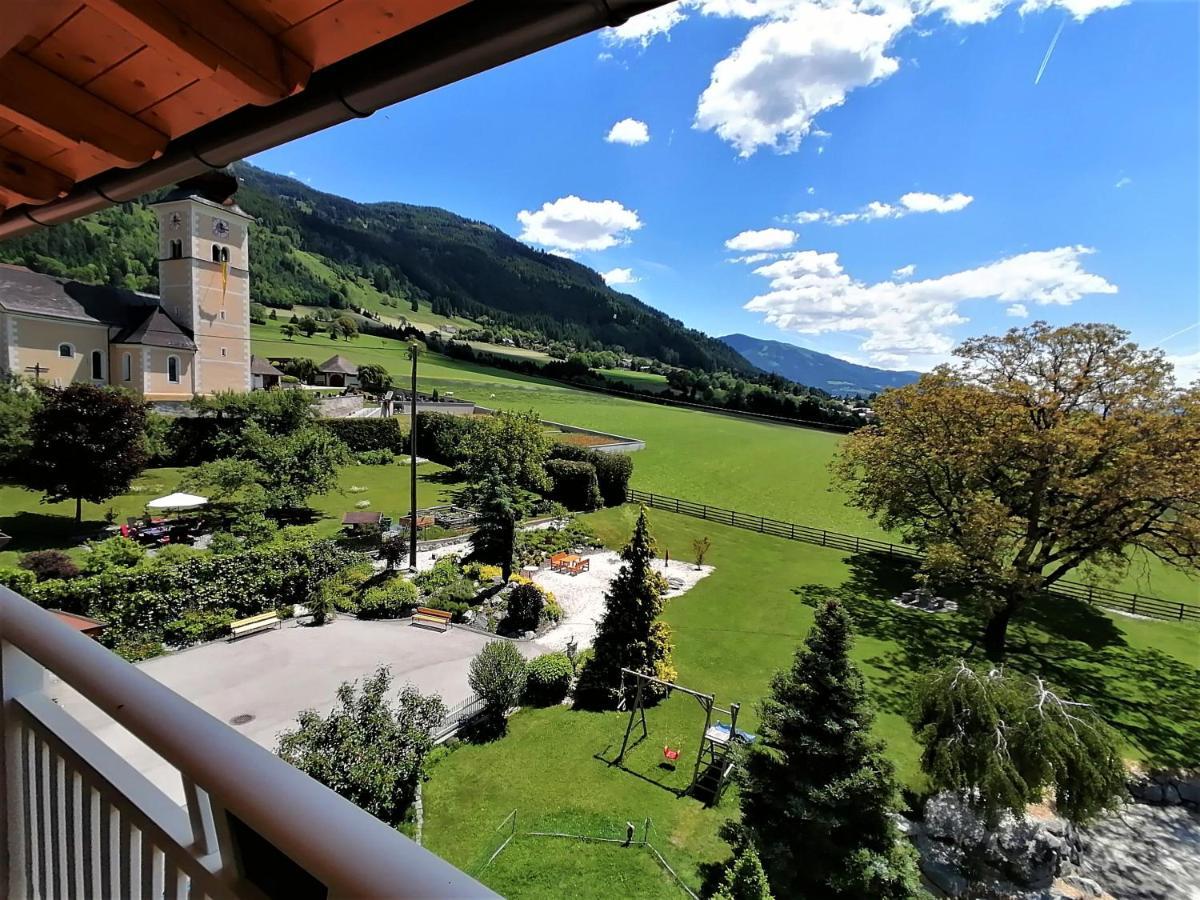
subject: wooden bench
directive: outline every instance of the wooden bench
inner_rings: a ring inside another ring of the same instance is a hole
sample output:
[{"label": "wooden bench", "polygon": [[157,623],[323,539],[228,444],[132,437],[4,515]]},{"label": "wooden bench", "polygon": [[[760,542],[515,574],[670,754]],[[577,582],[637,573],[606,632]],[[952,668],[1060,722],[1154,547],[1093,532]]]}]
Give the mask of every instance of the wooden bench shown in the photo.
[{"label": "wooden bench", "polygon": [[582,572],[590,570],[590,559],[586,558],[575,557],[569,560],[564,563],[564,571],[572,576],[580,574]]},{"label": "wooden bench", "polygon": [[232,638],[236,639],[278,625],[280,621],[276,611],[272,611],[234,621],[231,625]]},{"label": "wooden bench", "polygon": [[551,555],[549,562],[551,571],[558,571],[571,556],[571,554],[565,551]]},{"label": "wooden bench", "polygon": [[424,607],[418,607],[412,619],[412,625],[435,627],[444,632],[448,630],[451,623],[452,613],[446,611]]}]

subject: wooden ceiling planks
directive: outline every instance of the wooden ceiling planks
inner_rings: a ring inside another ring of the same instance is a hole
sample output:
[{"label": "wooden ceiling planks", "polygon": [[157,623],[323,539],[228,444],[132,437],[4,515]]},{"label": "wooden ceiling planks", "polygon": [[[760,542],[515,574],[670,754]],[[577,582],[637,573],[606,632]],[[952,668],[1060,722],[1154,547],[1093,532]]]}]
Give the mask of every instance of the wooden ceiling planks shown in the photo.
[{"label": "wooden ceiling planks", "polygon": [[4,27],[0,29],[0,209],[48,202],[68,192],[73,184],[115,167],[132,167],[156,158],[175,139],[247,105],[268,105],[304,89],[310,74],[463,5],[469,0],[204,0],[23,0],[10,4],[5,1]]}]

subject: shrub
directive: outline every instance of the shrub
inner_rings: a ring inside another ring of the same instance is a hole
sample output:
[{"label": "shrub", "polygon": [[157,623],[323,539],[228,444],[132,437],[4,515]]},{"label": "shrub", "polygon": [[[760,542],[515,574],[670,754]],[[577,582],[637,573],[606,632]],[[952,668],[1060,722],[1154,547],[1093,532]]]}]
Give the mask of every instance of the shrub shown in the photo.
[{"label": "shrub", "polygon": [[232,534],[228,532],[216,532],[211,536],[208,548],[212,554],[220,556],[236,554],[243,548],[240,540]]},{"label": "shrub", "polygon": [[418,605],[419,595],[415,585],[405,579],[397,577],[383,584],[370,588],[363,593],[358,602],[358,616],[362,619],[386,619],[403,617]]},{"label": "shrub", "polygon": [[28,594],[33,588],[37,580],[36,574],[28,570],[14,567],[0,567],[0,584],[22,595]]},{"label": "shrub", "polygon": [[547,558],[555,553],[578,547],[600,547],[598,539],[588,526],[576,520],[561,528],[547,528],[517,533],[516,566],[539,565]]},{"label": "shrub", "polygon": [[566,654],[561,652],[545,654],[530,661],[526,666],[527,681],[525,695],[531,703],[539,705],[551,705],[559,703],[565,698],[573,675],[571,663]]},{"label": "shrub", "polygon": [[436,560],[431,568],[417,575],[415,581],[416,585],[427,593],[433,593],[463,578],[456,554],[449,554]]},{"label": "shrub", "polygon": [[71,579],[80,575],[80,569],[72,559],[64,552],[60,550],[51,549],[30,552],[21,557],[19,563],[20,567],[33,573],[39,582],[55,579]]},{"label": "shrub", "polygon": [[418,413],[416,418],[417,422],[417,447],[420,455],[446,465],[456,466],[463,458],[463,443],[474,424],[471,417],[462,417],[439,413]]},{"label": "shrub", "polygon": [[550,622],[555,623],[560,622],[564,614],[561,607],[552,593],[546,591],[546,601],[543,610],[543,618]]},{"label": "shrub", "polygon": [[473,561],[463,566],[463,574],[467,577],[481,583],[488,583],[498,578],[502,577],[502,571],[500,567],[483,563],[477,561]]},{"label": "shrub", "polygon": [[595,467],[598,484],[605,506],[611,506],[624,504],[633,468],[633,460],[628,454],[606,453],[580,446],[565,444],[555,444],[548,455],[553,459],[563,459],[590,463]]},{"label": "shrub", "polygon": [[592,463],[558,459],[551,459],[546,464],[546,471],[551,481],[550,495],[552,499],[565,505],[568,509],[586,511],[597,509],[604,503],[599,488],[595,468]]},{"label": "shrub", "polygon": [[407,437],[404,431],[401,417],[382,417],[380,418],[342,418],[321,420],[321,425],[335,435],[354,453],[386,451],[393,454],[405,452],[407,448]]},{"label": "shrub", "polygon": [[471,661],[468,678],[471,689],[485,702],[486,715],[498,732],[503,730],[505,712],[518,702],[525,688],[526,680],[526,664],[517,648],[509,641],[492,641],[484,646],[478,655]]},{"label": "shrub", "polygon": [[189,610],[179,618],[165,624],[163,631],[163,641],[171,647],[185,647],[197,643],[215,640],[230,634],[230,626],[236,617],[233,609],[227,608],[210,610]]},{"label": "shrub", "polygon": [[508,593],[505,618],[500,624],[501,629],[507,633],[519,633],[536,630],[541,618],[546,601],[545,594],[538,585],[523,579],[515,584]]},{"label": "shrub", "polygon": [[355,453],[355,460],[362,465],[390,465],[395,463],[395,455],[391,450],[385,449],[373,450],[362,451]]}]

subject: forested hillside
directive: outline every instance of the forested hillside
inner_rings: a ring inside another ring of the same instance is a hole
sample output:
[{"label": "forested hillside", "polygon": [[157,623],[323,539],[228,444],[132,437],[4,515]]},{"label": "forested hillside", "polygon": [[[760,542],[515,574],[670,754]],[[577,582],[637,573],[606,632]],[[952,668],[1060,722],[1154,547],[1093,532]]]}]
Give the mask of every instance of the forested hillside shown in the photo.
[{"label": "forested hillside", "polygon": [[[417,301],[439,315],[455,315],[538,332],[548,341],[569,341],[579,350],[613,348],[689,368],[751,372],[754,368],[731,348],[606,285],[598,273],[574,261],[532,249],[489,224],[466,219],[441,209],[393,202],[363,204],[315,190],[298,181],[240,163],[238,203],[260,223],[252,234],[252,293],[255,300],[270,305],[346,306],[358,286],[368,284],[384,307],[392,306],[399,318]],[[0,245],[0,259],[58,275],[156,292],[155,220],[145,205],[153,196]]]}]

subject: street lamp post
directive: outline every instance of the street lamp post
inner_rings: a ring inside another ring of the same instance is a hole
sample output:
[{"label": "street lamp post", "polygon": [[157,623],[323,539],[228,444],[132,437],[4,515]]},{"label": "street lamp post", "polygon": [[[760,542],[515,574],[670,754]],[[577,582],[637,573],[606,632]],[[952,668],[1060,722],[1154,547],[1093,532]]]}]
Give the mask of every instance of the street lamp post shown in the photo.
[{"label": "street lamp post", "polygon": [[417,393],[417,363],[419,348],[417,342],[412,342],[409,347],[409,355],[412,362],[410,404],[410,483],[411,487],[410,528],[410,552],[409,567],[414,573],[417,569]]}]

